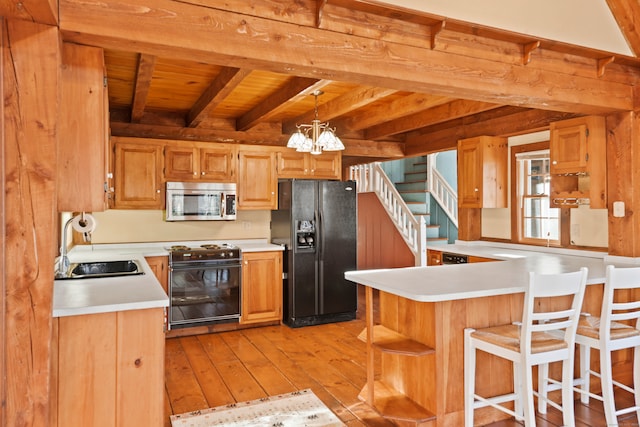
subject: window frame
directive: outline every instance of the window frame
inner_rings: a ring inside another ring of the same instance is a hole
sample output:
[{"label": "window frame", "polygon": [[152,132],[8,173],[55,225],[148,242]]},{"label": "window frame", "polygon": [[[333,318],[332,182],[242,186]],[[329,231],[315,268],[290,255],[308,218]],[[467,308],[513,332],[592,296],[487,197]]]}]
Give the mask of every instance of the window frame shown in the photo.
[{"label": "window frame", "polygon": [[563,219],[563,213],[562,208],[559,212],[558,221],[558,240],[549,240],[545,238],[527,238],[523,236],[523,224],[524,220],[523,203],[524,198],[519,195],[519,188],[521,184],[521,179],[519,171],[517,156],[519,154],[538,151],[549,150],[550,144],[548,141],[512,146],[510,155],[511,161],[511,230],[512,241],[517,243],[540,246],[545,246],[562,247],[562,238],[565,226]]}]

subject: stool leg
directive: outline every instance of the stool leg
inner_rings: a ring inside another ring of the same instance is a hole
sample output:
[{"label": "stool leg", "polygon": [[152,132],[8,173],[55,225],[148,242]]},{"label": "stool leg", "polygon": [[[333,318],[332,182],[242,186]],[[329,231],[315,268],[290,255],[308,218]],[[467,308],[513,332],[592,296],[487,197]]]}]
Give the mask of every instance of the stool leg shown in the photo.
[{"label": "stool leg", "polygon": [[580,368],[580,379],[582,380],[582,384],[580,387],[583,392],[580,397],[581,403],[585,404],[589,404],[590,382],[590,356],[591,350],[590,346],[579,344]]},{"label": "stool leg", "polygon": [[548,394],[548,378],[549,366],[546,362],[545,364],[538,365],[538,395],[539,393],[538,402],[538,411],[542,414],[547,414],[547,401],[546,401]]},{"label": "stool leg", "polygon": [[613,389],[611,358],[611,352],[606,349],[600,349],[600,368],[602,393],[605,418],[608,425],[617,425],[617,421]]},{"label": "stool leg", "polygon": [[525,427],[536,427],[535,416],[535,411],[533,399],[533,375],[531,366],[526,363],[518,363],[518,369],[520,369],[522,380],[522,386],[518,392],[517,399],[520,399],[524,410],[523,413]]},{"label": "stool leg", "polygon": [[474,408],[475,378],[476,350],[470,334],[475,330],[471,329],[465,329],[464,334],[464,407],[465,427],[473,427],[474,417]]},{"label": "stool leg", "polygon": [[[517,396],[522,396],[521,390],[523,390],[523,386],[522,373],[518,365],[515,362],[513,365],[513,376],[514,380],[513,389]],[[524,412],[523,405],[523,398],[514,398],[514,412],[522,417]]]},{"label": "stool leg", "polygon": [[633,384],[635,400],[635,404],[638,408],[636,411],[637,420],[640,424],[640,347],[635,347],[633,350],[634,354],[633,373]]},{"label": "stool leg", "polygon": [[562,402],[563,422],[565,427],[574,427],[575,425],[573,391],[574,371],[573,354],[571,354],[568,360],[562,361]]}]

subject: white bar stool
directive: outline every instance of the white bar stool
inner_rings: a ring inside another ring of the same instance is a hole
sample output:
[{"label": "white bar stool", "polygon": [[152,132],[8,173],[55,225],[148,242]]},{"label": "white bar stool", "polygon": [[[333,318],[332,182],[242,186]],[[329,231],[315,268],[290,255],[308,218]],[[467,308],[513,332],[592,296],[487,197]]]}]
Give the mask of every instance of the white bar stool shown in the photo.
[{"label": "white bar stool", "polygon": [[[575,336],[586,285],[587,269],[582,267],[578,272],[551,274],[529,273],[529,284],[524,297],[523,317],[521,325],[513,324],[478,329],[466,328],[464,338],[464,377],[465,427],[473,427],[475,409],[490,406],[507,413],[524,422],[527,427],[535,427],[535,414],[533,395],[532,367],[558,361],[562,362],[563,379],[562,406],[549,402],[553,406],[562,411],[565,426],[574,426],[573,391],[573,360]],[[475,393],[476,350],[484,351],[513,362],[514,392],[499,396],[483,397]],[[557,300],[568,304],[560,310],[541,312],[538,303],[541,298],[559,298],[571,297]],[[503,404],[514,401],[514,411]]]},{"label": "white bar stool", "polygon": [[[619,268],[609,265],[606,269],[606,277],[600,318],[587,315],[581,316],[576,338],[580,353],[580,377],[574,381],[574,385],[580,385],[574,390],[581,393],[581,402],[587,404],[592,397],[603,402],[605,417],[607,426],[618,426],[617,416],[634,412],[640,422],[640,282],[640,268]],[[614,380],[612,372],[612,351],[634,348],[633,379],[633,388]],[[634,395],[635,405],[616,410],[614,398],[614,385]],[[600,374],[590,369],[590,358],[591,348],[600,351]],[[600,378],[602,391],[600,395],[591,393],[589,388],[591,374]],[[544,382],[545,374],[538,380],[543,382],[545,391],[559,388],[552,379]],[[624,292],[627,302],[615,302],[617,291]],[[622,321],[635,321],[632,327]],[[636,288],[639,292],[627,292]]]}]

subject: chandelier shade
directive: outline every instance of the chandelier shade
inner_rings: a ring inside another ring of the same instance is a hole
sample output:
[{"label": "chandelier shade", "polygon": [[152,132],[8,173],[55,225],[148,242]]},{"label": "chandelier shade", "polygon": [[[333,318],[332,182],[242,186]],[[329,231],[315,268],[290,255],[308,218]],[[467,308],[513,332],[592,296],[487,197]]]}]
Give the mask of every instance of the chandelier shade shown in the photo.
[{"label": "chandelier shade", "polygon": [[324,92],[318,90],[311,93],[315,97],[314,116],[314,120],[309,124],[304,124],[296,125],[297,129],[288,140],[287,147],[295,149],[300,152],[308,152],[315,155],[320,154],[324,151],[337,151],[344,150],[345,147],[341,140],[335,135],[335,128],[330,128],[328,122],[321,122],[318,118],[318,110],[317,97]]}]

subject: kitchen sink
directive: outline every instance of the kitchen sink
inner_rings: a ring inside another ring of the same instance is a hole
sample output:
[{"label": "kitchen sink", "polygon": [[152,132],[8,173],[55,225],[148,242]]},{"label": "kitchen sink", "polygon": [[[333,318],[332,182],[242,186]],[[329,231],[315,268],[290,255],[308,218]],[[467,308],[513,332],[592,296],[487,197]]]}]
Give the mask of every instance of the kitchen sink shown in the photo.
[{"label": "kitchen sink", "polygon": [[118,260],[116,261],[103,261],[89,262],[71,263],[66,273],[55,279],[78,279],[99,278],[125,276],[140,275],[144,273],[139,263],[135,260]]}]

